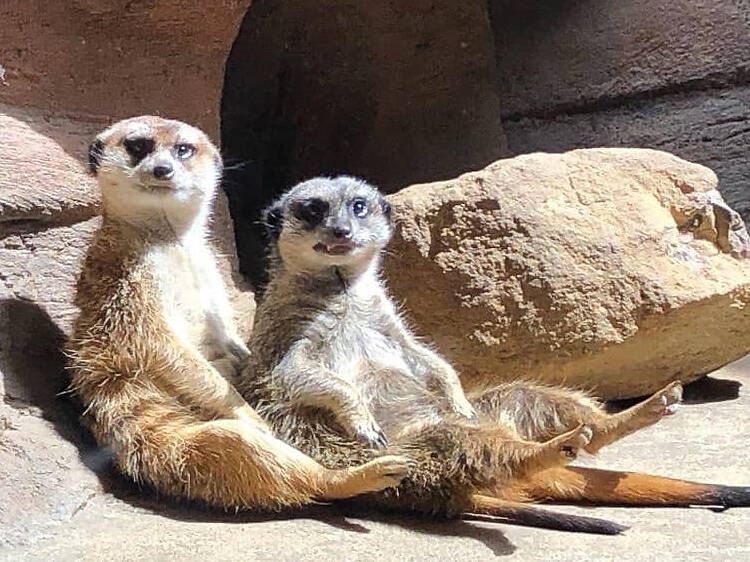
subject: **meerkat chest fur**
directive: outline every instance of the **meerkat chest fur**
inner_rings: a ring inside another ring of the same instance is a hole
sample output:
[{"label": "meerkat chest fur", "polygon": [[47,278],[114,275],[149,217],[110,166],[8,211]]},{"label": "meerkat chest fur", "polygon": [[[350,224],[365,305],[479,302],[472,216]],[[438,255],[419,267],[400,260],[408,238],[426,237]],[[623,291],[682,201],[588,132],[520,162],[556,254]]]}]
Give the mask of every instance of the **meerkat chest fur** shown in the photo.
[{"label": "meerkat chest fur", "polygon": [[[261,307],[258,318],[259,332],[269,325],[265,319],[273,317],[288,328],[298,322],[297,336],[286,345],[294,345],[294,341],[308,341],[313,349],[311,359],[337,375],[357,389],[370,410],[387,433],[400,426],[407,420],[417,417],[422,420],[438,419],[442,408],[440,393],[430,387],[427,380],[410,367],[404,347],[390,334],[390,327],[399,319],[377,275],[373,272],[345,282],[329,281],[326,289],[321,290],[321,285],[311,289],[309,279],[296,279],[295,288],[282,290],[286,295],[299,295],[286,303],[285,310]],[[268,295],[272,304],[280,302],[274,295]],[[261,359],[261,353],[253,359]]]},{"label": "meerkat chest fur", "polygon": [[210,338],[209,319],[207,315],[208,292],[212,289],[204,284],[201,272],[212,265],[204,262],[208,259],[204,247],[205,241],[196,237],[172,244],[161,244],[150,247],[145,257],[156,278],[163,312],[166,320],[180,338],[200,348],[210,348]]}]

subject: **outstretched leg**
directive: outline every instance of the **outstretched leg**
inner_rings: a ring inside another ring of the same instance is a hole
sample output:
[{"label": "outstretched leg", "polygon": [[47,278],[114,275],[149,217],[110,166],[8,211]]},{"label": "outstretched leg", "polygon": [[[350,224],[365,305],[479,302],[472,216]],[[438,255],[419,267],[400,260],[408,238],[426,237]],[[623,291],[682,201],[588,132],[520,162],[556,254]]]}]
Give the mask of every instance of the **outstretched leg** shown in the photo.
[{"label": "outstretched leg", "polygon": [[446,422],[438,424],[412,427],[401,435],[390,451],[412,457],[421,466],[416,472],[435,474],[448,470],[467,475],[477,482],[485,483],[489,481],[500,483],[521,475],[569,463],[577,457],[579,450],[587,446],[592,436],[589,426],[581,425],[543,442],[524,440],[511,429],[497,423],[473,424],[461,421]]},{"label": "outstretched leg", "polygon": [[599,402],[585,393],[561,388],[548,387],[520,381],[504,385],[470,398],[482,418],[498,421],[512,427],[523,439],[544,440],[582,424],[589,426],[593,432],[591,440],[585,449],[591,453],[595,453],[604,446],[640,429],[655,423],[665,416],[674,412],[682,396],[682,388],[679,382],[673,382],[645,401],[617,414],[607,414]]},{"label": "outstretched leg", "polygon": [[183,418],[164,423],[143,424],[143,419],[164,419],[172,413],[145,412],[138,427],[127,433],[138,442],[115,451],[120,467],[137,481],[146,481],[164,494],[201,500],[218,507],[237,509],[273,509],[309,503],[315,500],[341,499],[397,486],[408,473],[410,461],[404,457],[388,456],[380,457],[362,465],[336,470],[327,469],[300,451],[275,438],[263,428],[259,428],[238,420],[189,421]]}]

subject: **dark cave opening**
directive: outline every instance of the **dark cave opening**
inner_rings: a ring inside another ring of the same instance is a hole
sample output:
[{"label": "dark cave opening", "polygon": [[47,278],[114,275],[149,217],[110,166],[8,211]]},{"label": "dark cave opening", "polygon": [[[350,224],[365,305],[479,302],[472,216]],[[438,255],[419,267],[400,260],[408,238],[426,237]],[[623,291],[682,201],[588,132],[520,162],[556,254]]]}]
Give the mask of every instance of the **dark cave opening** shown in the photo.
[{"label": "dark cave opening", "polygon": [[506,144],[501,125],[495,78],[494,42],[485,2],[474,0],[462,4],[445,0],[419,0],[405,4],[393,1],[372,3],[360,0],[322,0],[318,2],[255,0],[245,17],[227,61],[221,111],[221,137],[226,166],[225,186],[235,227],[241,271],[257,286],[262,285],[265,248],[259,218],[261,210],[283,191],[299,181],[317,175],[351,174],[363,177],[389,193],[413,183],[446,179],[483,166],[505,154]]}]

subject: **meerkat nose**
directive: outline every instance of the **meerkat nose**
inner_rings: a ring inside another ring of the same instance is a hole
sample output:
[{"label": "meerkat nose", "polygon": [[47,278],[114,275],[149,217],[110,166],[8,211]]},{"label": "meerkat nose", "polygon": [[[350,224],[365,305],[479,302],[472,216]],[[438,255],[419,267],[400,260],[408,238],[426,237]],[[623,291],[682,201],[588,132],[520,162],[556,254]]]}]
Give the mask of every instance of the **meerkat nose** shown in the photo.
[{"label": "meerkat nose", "polygon": [[155,178],[160,179],[168,179],[172,177],[174,173],[172,166],[168,164],[161,164],[154,167],[152,172]]},{"label": "meerkat nose", "polygon": [[347,239],[351,237],[351,229],[345,226],[337,226],[332,229],[332,232],[335,238]]}]

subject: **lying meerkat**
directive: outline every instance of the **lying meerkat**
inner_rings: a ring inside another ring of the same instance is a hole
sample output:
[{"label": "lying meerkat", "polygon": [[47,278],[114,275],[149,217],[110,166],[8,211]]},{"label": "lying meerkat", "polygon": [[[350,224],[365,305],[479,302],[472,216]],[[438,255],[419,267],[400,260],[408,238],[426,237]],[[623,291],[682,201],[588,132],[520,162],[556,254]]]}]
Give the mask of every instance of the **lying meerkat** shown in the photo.
[{"label": "lying meerkat", "polygon": [[206,238],[206,224],[221,171],[221,156],[202,131],[180,122],[145,115],[118,122],[97,136],[90,149],[90,170],[97,175],[102,194],[103,220],[89,250],[78,281],[76,303],[80,310],[68,348],[73,389],[83,402],[86,418],[98,443],[110,449],[123,473],[168,495],[199,500],[224,508],[276,508],[307,503],[317,499],[339,499],[396,485],[406,473],[409,462],[404,457],[384,456],[358,467],[330,470],[276,438],[217,368],[228,376],[248,358],[248,350],[237,335],[223,285]]},{"label": "lying meerkat", "polygon": [[596,400],[582,392],[521,382],[509,383],[465,398],[451,365],[413,336],[394,307],[380,277],[380,255],[392,235],[390,207],[377,190],[362,181],[348,177],[319,178],[303,182],[276,201],[263,215],[271,237],[270,282],[258,310],[250,343],[251,358],[238,383],[241,392],[284,440],[330,467],[372,459],[376,448],[387,446],[387,452],[407,454],[416,460],[417,468],[397,489],[367,496],[368,503],[434,514],[455,515],[467,512],[505,516],[517,521],[573,530],[613,533],[623,529],[615,524],[538,510],[519,502],[544,499],[644,505],[678,505],[701,504],[748,505],[750,488],[707,485],[645,475],[565,466],[582,448],[591,453],[673,412],[683,393],[680,384],[674,382],[644,402],[617,414],[608,415]]}]

